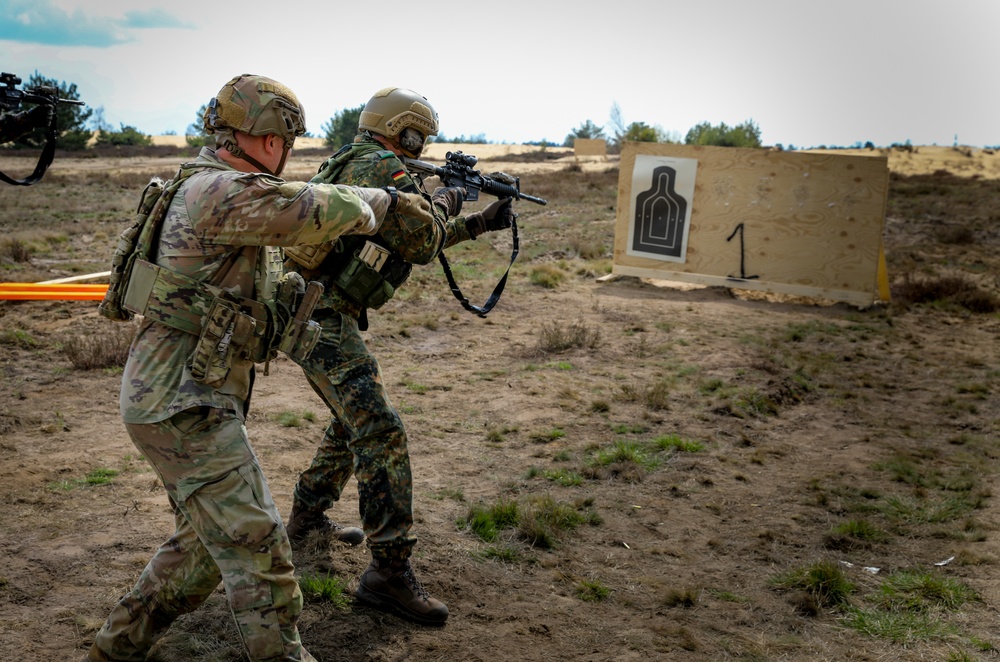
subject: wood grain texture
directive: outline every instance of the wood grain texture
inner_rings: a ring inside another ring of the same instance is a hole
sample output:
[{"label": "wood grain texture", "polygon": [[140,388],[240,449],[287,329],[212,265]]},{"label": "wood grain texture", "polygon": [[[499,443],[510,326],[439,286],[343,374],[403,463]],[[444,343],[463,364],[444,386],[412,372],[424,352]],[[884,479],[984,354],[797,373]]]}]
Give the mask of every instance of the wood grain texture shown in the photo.
[{"label": "wood grain texture", "polygon": [[[889,175],[887,158],[880,156],[856,156],[665,144],[627,143],[621,155],[613,272],[619,274],[821,297],[867,305],[880,298],[877,281]],[[633,169],[638,154],[696,159],[698,164],[686,259],[682,264],[626,254]]]}]

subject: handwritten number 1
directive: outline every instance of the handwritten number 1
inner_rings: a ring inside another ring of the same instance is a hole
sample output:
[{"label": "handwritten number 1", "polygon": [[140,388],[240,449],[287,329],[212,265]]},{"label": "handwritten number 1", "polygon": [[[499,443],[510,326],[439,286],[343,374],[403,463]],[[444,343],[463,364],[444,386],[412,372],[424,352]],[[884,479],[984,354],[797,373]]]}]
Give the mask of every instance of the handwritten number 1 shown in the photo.
[{"label": "handwritten number 1", "polygon": [[[760,276],[754,275],[750,276],[746,275],[745,266],[745,255],[744,224],[740,222],[726,240],[727,242],[731,240],[739,233],[740,241],[740,275],[738,278],[745,280],[758,278]],[[729,278],[737,278],[732,276],[729,276]]]}]

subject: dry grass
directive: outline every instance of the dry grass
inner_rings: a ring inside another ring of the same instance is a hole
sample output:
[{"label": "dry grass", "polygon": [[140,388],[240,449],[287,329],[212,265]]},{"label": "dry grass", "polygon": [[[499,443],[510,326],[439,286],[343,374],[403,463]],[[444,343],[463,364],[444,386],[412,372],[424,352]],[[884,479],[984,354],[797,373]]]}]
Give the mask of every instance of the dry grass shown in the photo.
[{"label": "dry grass", "polygon": [[[996,183],[939,174],[891,178],[885,245],[895,302],[877,310],[737,300],[715,289],[680,292],[636,282],[593,283],[613,242],[618,172],[571,169],[523,178],[523,190],[550,199],[547,207],[518,204],[523,247],[498,308],[484,321],[460,309],[436,264],[416,269],[401,295],[374,315],[368,337],[412,440],[418,574],[432,592],[454,608],[448,627],[431,632],[363,608],[310,601],[301,620],[304,639],[317,659],[478,659],[487,650],[530,662],[601,656],[613,632],[619,656],[658,659],[983,659],[996,653],[996,509],[991,491],[997,448],[996,273],[1000,273],[1000,201]],[[119,342],[91,334],[92,307],[61,302],[0,305],[0,468],[6,495],[0,551],[0,652],[44,659],[75,659],[117,596],[130,585],[171,521],[158,484],[123,438],[115,399]],[[140,186],[158,166],[143,164],[141,174],[79,171],[0,199],[0,231],[35,247],[26,263],[1,255],[9,280],[105,270],[111,244],[129,218]],[[296,413],[321,408],[291,362],[277,360],[257,384],[248,428],[285,514],[296,474],[307,464],[327,420]],[[171,629],[154,659],[235,660],[242,658],[224,599],[218,594]],[[508,265],[510,238],[499,234],[448,253],[466,296],[480,304]],[[315,541],[295,553],[299,576],[353,578],[365,568],[368,551]],[[44,485],[86,476],[97,467],[124,466],[110,485],[80,485],[68,493],[47,492]],[[910,563],[972,588],[930,582],[920,574],[896,575]],[[357,504],[347,492],[333,517],[354,525]],[[532,283],[532,271],[543,266],[563,274],[549,286]],[[33,627],[38,613],[66,614]],[[901,605],[924,610],[905,622]],[[881,576],[868,575],[861,565],[882,567]]]}]

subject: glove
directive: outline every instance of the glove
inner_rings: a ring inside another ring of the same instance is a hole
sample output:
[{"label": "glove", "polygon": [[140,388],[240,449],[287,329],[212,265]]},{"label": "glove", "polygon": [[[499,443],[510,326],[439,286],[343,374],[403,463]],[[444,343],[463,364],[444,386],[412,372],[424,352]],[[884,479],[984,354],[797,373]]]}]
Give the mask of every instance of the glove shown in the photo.
[{"label": "glove", "polygon": [[466,226],[472,239],[476,239],[480,234],[510,228],[516,218],[512,208],[512,198],[503,198],[492,203],[480,212],[472,213],[466,217]]},{"label": "glove", "polygon": [[31,119],[31,123],[34,127],[43,128],[48,128],[51,122],[54,112],[54,104],[42,104],[27,111]]},{"label": "glove", "polygon": [[43,104],[23,112],[4,114],[0,119],[0,144],[17,140],[38,128],[48,128],[53,112],[53,105]]},{"label": "glove", "polygon": [[393,211],[416,221],[422,225],[433,224],[435,221],[432,211],[431,203],[424,198],[421,194],[417,193],[398,192],[398,203]]},{"label": "glove", "polygon": [[460,214],[466,192],[465,189],[458,187],[442,187],[434,190],[431,196],[432,203],[442,208],[448,217],[456,216]]}]

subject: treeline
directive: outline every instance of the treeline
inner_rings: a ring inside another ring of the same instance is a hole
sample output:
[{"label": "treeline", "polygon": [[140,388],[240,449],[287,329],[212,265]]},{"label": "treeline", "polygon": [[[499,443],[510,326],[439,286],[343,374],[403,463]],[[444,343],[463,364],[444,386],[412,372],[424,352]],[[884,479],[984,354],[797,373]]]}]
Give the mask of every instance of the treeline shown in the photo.
[{"label": "treeline", "polygon": [[[564,147],[573,147],[577,139],[602,139],[606,141],[609,153],[618,153],[625,142],[645,142],[740,147],[761,147],[761,128],[751,119],[733,126],[702,122],[689,129],[686,134],[671,133],[642,121],[625,122],[620,108],[616,102],[612,107],[608,123],[600,126],[589,118],[570,132],[560,144]],[[96,135],[97,146],[152,146],[152,138],[134,126],[122,124],[116,129],[105,121],[103,108],[92,109],[85,105],[58,104],[56,109],[59,134],[55,147],[66,150],[80,150],[89,146]],[[354,140],[364,103],[356,107],[340,110],[321,126],[322,136],[327,147],[336,149]],[[45,86],[55,88],[61,98],[79,101],[77,85],[46,78],[36,71],[24,85],[24,89]],[[184,135],[189,146],[200,147],[210,141],[202,126],[202,117],[208,105],[201,105]],[[46,143],[46,131],[39,128],[11,143],[13,148],[38,148]],[[440,133],[433,142],[452,143],[488,144],[485,134],[450,136]],[[542,146],[557,146],[553,141],[541,140],[524,143]],[[864,147],[875,148],[869,141]]]},{"label": "treeline", "polygon": [[[66,150],[82,150],[89,147],[96,131],[96,146],[120,146],[124,145],[147,146],[152,145],[152,138],[133,126],[122,124],[117,130],[111,127],[104,119],[103,108],[93,109],[85,105],[61,103],[55,105],[57,134],[55,148]],[[60,99],[80,101],[80,96],[76,84],[68,83],[47,78],[36,71],[21,87],[25,90],[41,87],[53,88]],[[11,148],[41,148],[47,143],[47,130],[43,128],[35,128],[30,132],[19,137],[10,144]],[[30,109],[34,104],[25,102],[23,110]]]},{"label": "treeline", "polygon": [[[640,122],[633,122],[627,125],[622,121],[620,110],[616,103],[611,110],[611,135],[605,135],[605,128],[588,119],[566,137],[560,146],[573,147],[577,138],[607,140],[610,152],[615,153],[626,141],[651,142],[681,142],[659,128]],[[705,121],[690,129],[684,138],[685,144],[743,147],[761,147],[760,128],[752,119],[731,128],[724,123],[714,126]],[[345,109],[336,113],[322,128],[326,145],[334,150],[343,145],[352,142],[357,132],[358,123],[364,104],[352,108]],[[449,137],[440,132],[433,140],[438,143],[489,144],[484,134],[464,135]],[[525,143],[543,146],[554,146],[550,142],[544,140]]]}]

